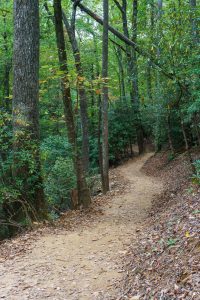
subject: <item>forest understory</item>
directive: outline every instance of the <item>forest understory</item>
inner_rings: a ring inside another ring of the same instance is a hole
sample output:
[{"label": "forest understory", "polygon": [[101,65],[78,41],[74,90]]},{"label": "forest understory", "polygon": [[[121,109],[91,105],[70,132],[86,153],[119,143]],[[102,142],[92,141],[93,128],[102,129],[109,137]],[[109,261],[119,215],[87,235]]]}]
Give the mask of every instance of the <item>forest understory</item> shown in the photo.
[{"label": "forest understory", "polygon": [[[182,154],[170,161],[168,151],[154,155],[146,154],[141,157],[135,157],[117,168],[111,170],[111,191],[106,195],[99,195],[94,197],[92,207],[85,212],[80,210],[64,213],[59,220],[51,224],[34,224],[35,229],[10,240],[3,241],[0,246],[0,299],[69,299],[73,300],[114,299],[122,300],[129,299],[155,300],[200,299],[199,278],[199,240],[198,236],[199,216],[199,190],[195,185],[191,185],[190,174],[190,165],[187,161],[187,155]],[[194,152],[192,156],[197,157],[199,152]]]}]

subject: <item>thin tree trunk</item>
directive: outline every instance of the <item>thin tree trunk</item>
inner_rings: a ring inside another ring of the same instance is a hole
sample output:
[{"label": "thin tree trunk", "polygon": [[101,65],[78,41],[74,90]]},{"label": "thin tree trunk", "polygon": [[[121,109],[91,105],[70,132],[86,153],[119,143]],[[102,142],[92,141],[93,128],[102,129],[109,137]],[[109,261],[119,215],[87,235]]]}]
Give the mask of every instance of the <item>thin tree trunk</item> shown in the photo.
[{"label": "thin tree trunk", "polygon": [[62,95],[63,97],[64,110],[66,125],[67,126],[68,138],[73,150],[73,154],[74,166],[76,172],[78,195],[79,205],[83,205],[86,209],[91,203],[91,199],[89,190],[87,186],[86,180],[83,168],[82,159],[80,155],[77,147],[77,143],[75,123],[73,110],[72,105],[71,93],[70,88],[68,77],[67,57],[66,52],[62,19],[62,15],[61,0],[54,0],[53,4],[54,6],[54,15],[55,25],[56,37],[60,67],[60,69],[63,73],[61,80]]},{"label": "thin tree trunk", "polygon": [[156,42],[157,48],[157,58],[159,59],[161,54],[161,50],[159,46],[158,47],[161,38],[160,29],[160,22],[162,18],[163,10],[163,0],[157,0],[157,4],[158,10],[157,14],[158,30],[156,40],[157,38]]},{"label": "thin tree trunk", "polygon": [[193,44],[196,45],[199,41],[199,35],[197,23],[197,13],[196,15],[197,5],[196,0],[189,0],[189,2],[191,10],[190,15],[191,31],[193,39]]},{"label": "thin tree trunk", "polygon": [[149,102],[149,103],[153,104],[152,88],[152,79],[151,64],[148,60],[147,63],[146,75],[147,89],[147,95]]},{"label": "thin tree trunk", "polygon": [[198,113],[194,113],[193,120],[194,127],[195,129],[198,142],[199,147],[200,145],[200,132],[199,128],[200,122],[199,114]]},{"label": "thin tree trunk", "polygon": [[[97,101],[98,113],[98,124],[97,133],[98,151],[98,157],[99,167],[99,171],[101,175],[101,179],[103,177],[103,173],[102,166],[103,165],[102,160],[102,144],[101,140],[102,132],[102,121],[101,104],[102,106],[101,100],[101,96],[99,92]],[[94,47],[94,51],[96,66],[96,77],[99,78],[100,74],[100,68],[98,50],[96,38],[94,33],[92,33],[93,37]],[[98,89],[100,92],[101,88],[100,84],[98,84],[98,85]]]},{"label": "thin tree trunk", "polygon": [[8,62],[6,62],[6,64],[4,68],[4,72],[3,89],[3,95],[4,101],[3,101],[7,111],[9,112],[11,111],[11,107],[10,102],[11,104],[10,97],[10,78],[11,64]]},{"label": "thin tree trunk", "polygon": [[125,78],[123,63],[123,59],[121,49],[115,47],[115,50],[118,63],[119,73],[120,90],[121,98],[122,102],[125,102],[126,100],[125,82],[124,78]]},{"label": "thin tree trunk", "polygon": [[[44,216],[45,212],[45,202],[42,184],[40,161],[39,140],[40,142],[39,121],[39,111],[38,107],[39,97],[39,0],[27,0],[22,2],[21,0],[14,0],[14,59],[13,66],[14,70],[13,89],[13,105],[12,109],[13,113],[13,133],[14,137],[13,150],[14,155],[13,170],[13,175],[16,180],[21,180],[22,184],[22,190],[23,198],[26,202],[31,204],[36,209],[37,215]],[[30,157],[31,161],[27,160],[24,161],[19,154],[22,150],[27,152]]]},{"label": "thin tree trunk", "polygon": [[[6,108],[7,112],[11,112],[11,106],[10,104],[11,102],[9,98],[10,94],[10,74],[11,68],[12,66],[11,61],[8,57],[5,62],[4,70],[3,85],[3,106]],[[7,12],[4,12],[3,15],[4,27],[5,29],[2,35],[4,41],[3,46],[5,54],[6,56],[8,53],[8,37],[6,29],[7,25],[7,19],[6,21]]]},{"label": "thin tree trunk", "polygon": [[[156,24],[155,28],[157,28],[157,30],[155,36],[155,41],[157,57],[158,61],[160,58],[161,52],[162,50],[159,45],[159,44],[161,37],[161,26],[160,26],[162,15],[162,1],[164,0],[158,0],[156,1],[157,7],[157,12],[156,10],[155,20]],[[157,69],[155,72],[155,83],[156,87],[155,91],[157,100],[159,103],[162,103],[163,99],[163,95],[162,80],[161,82],[162,78],[160,73]],[[158,129],[160,132],[160,127],[158,123]],[[158,122],[160,122],[160,118],[158,116]]]},{"label": "thin tree trunk", "polygon": [[[137,57],[136,51],[134,48],[130,48],[130,46],[126,45],[126,54],[128,67],[128,71],[130,84],[130,95],[134,110],[134,114],[136,129],[137,140],[139,152],[140,154],[144,151],[143,138],[143,132],[139,110],[140,103],[139,102],[138,80],[138,76]],[[127,0],[122,0],[122,5],[116,0],[114,1],[121,12],[122,17],[123,31],[125,36],[129,39],[129,35],[127,17]],[[132,41],[135,45],[136,44],[137,38],[137,1],[135,0],[133,2],[133,13],[132,36]]]},{"label": "thin tree trunk", "polygon": [[108,88],[107,84],[108,70],[108,28],[109,6],[109,1],[107,0],[103,0],[103,12],[104,16],[103,29],[103,39],[102,60],[102,77],[103,81],[102,94],[102,172],[102,185],[103,193],[105,194],[109,189],[109,160],[108,139]]},{"label": "thin tree trunk", "polygon": [[197,172],[196,171],[195,166],[194,166],[192,157],[189,146],[187,137],[183,121],[181,119],[181,127],[184,140],[185,144],[185,149],[187,153],[189,162],[190,162],[191,168],[193,173]]},{"label": "thin tree trunk", "polygon": [[[149,59],[154,67],[158,68],[163,75],[172,80],[177,79],[176,75],[173,73],[167,71],[164,65],[161,64],[157,59],[158,58],[153,57],[150,53],[143,49],[123,34],[110,25],[108,25],[108,30],[114,34],[117,37],[124,42],[125,42],[125,44],[130,46],[134,48],[137,53],[146,58]],[[78,2],[77,5],[80,9],[90,16],[96,21],[100,24],[103,25],[103,19],[98,16],[98,15],[94,13],[80,2]]]},{"label": "thin tree trunk", "polygon": [[[90,91],[91,99],[91,107],[93,107],[94,108],[96,104],[95,102],[96,98],[95,100],[95,94],[94,87],[93,83],[95,79],[94,67],[94,63],[92,63],[91,66],[91,71],[90,69],[91,77],[91,88],[92,90]],[[91,115],[92,121],[94,117],[94,110],[93,112],[92,110]],[[93,129],[95,129],[94,127]]]},{"label": "thin tree trunk", "polygon": [[75,65],[78,77],[77,76],[78,84],[78,90],[80,102],[81,121],[82,127],[82,153],[84,170],[87,172],[89,168],[89,142],[88,115],[87,94],[84,85],[84,74],[82,66],[80,52],[76,38],[75,34],[74,25],[75,24],[70,25],[64,12],[62,10],[63,19],[69,38],[71,44],[75,62]]},{"label": "thin tree trunk", "polygon": [[[152,86],[152,65],[150,60],[148,58],[147,63],[147,68],[146,72],[147,76],[146,75],[147,83],[147,96],[150,103],[153,103]],[[154,10],[154,0],[151,0],[150,5],[150,31],[151,43],[153,43],[154,37],[153,39],[154,31],[154,19],[155,15]]]},{"label": "thin tree trunk", "polygon": [[[138,147],[139,153],[140,155],[144,150],[143,135],[143,131],[141,121],[139,109],[140,104],[139,102],[138,79],[137,55],[135,48],[130,48],[127,44],[126,46],[126,55],[127,59],[128,69],[130,84],[130,94],[132,102],[134,109],[137,140]],[[117,0],[113,0],[121,12],[122,16],[123,31],[125,36],[129,39],[129,35],[127,17],[127,0],[122,0],[122,6]],[[132,41],[135,45],[137,41],[137,1],[133,0],[133,16],[132,29],[133,33],[132,34]]]},{"label": "thin tree trunk", "polygon": [[169,144],[171,152],[174,156],[175,153],[175,150],[174,149],[172,137],[171,130],[170,115],[170,113],[168,113],[167,116],[167,121],[166,119],[167,127],[167,131]]},{"label": "thin tree trunk", "polygon": [[[133,47],[132,52],[132,67],[133,75],[132,73],[133,79],[133,104],[135,109],[136,125],[137,142],[138,144],[139,154],[142,154],[144,151],[144,140],[143,131],[140,113],[140,102],[139,97],[138,76],[138,72],[137,53],[136,51]],[[137,30],[138,6],[138,2],[137,0],[133,0],[133,11],[132,32],[132,40],[136,45],[137,41]]]}]

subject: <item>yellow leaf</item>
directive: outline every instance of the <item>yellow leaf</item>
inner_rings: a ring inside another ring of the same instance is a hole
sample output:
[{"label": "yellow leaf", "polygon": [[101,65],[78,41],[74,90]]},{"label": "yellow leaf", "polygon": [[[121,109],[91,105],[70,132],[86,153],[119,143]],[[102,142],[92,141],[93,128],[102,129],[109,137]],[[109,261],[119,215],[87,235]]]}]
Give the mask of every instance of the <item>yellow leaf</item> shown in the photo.
[{"label": "yellow leaf", "polygon": [[78,81],[82,81],[81,82],[85,80],[85,77],[77,76]]},{"label": "yellow leaf", "polygon": [[188,239],[190,237],[190,233],[191,232],[187,231],[186,230],[185,235]]}]

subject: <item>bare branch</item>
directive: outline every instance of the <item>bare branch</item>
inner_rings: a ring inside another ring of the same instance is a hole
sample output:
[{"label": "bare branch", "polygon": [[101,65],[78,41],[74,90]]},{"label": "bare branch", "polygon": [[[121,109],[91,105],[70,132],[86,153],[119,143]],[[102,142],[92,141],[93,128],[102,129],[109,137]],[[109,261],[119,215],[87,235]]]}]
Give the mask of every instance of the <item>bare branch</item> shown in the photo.
[{"label": "bare branch", "polygon": [[122,14],[123,12],[123,8],[121,4],[116,0],[113,0],[116,5],[121,12]]},{"label": "bare branch", "polygon": [[109,38],[110,41],[124,52],[130,57],[130,53],[127,53],[127,50],[121,45],[115,41],[111,38]]}]

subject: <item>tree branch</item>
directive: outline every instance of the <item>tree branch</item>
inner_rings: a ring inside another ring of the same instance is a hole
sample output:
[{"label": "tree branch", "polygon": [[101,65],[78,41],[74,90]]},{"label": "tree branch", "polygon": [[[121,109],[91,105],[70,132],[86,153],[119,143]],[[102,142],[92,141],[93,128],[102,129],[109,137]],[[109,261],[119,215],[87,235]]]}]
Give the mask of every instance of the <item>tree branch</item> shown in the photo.
[{"label": "tree branch", "polygon": [[75,35],[75,30],[76,16],[77,7],[81,0],[74,0],[76,1],[72,1],[74,2],[73,7],[71,19],[71,29]]},{"label": "tree branch", "polygon": [[[134,42],[121,33],[113,27],[110,25],[108,26],[110,32],[111,32],[117,37],[128,45],[134,48],[136,52],[151,61],[152,65],[153,65],[159,69],[166,77],[172,80],[176,79],[177,81],[178,79],[174,74],[169,72],[164,69],[163,65],[158,62],[156,58],[152,57],[149,53],[138,46],[138,44]],[[103,21],[101,17],[94,13],[89,9],[87,7],[80,3],[78,3],[78,7],[87,14],[100,24],[103,25]]]},{"label": "tree branch", "polygon": [[[121,45],[115,41],[111,38],[109,38],[110,41],[124,52],[127,53],[127,50]],[[130,53],[128,53],[128,56],[131,57]]]},{"label": "tree branch", "polygon": [[55,22],[54,17],[50,10],[49,9],[47,2],[46,0],[43,5],[49,17],[53,23],[54,25]]},{"label": "tree branch", "polygon": [[121,12],[122,14],[123,12],[123,8],[121,4],[120,6],[120,4],[117,0],[113,0],[116,5]]}]

